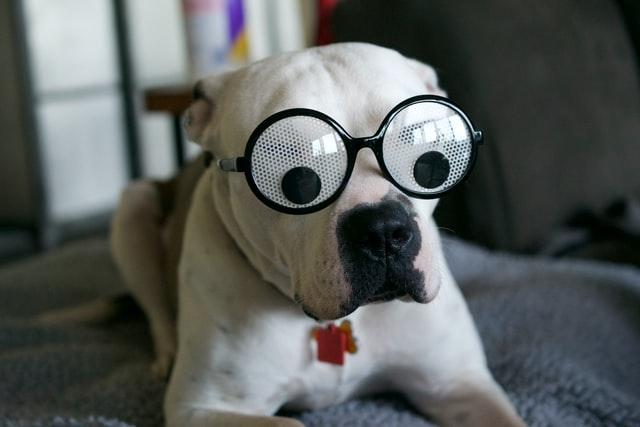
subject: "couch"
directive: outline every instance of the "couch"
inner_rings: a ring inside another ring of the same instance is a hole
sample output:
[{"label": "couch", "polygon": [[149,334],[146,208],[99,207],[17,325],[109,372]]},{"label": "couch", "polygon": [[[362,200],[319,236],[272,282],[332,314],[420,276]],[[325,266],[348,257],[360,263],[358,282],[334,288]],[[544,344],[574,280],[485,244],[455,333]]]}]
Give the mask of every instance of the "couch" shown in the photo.
[{"label": "couch", "polygon": [[640,197],[640,71],[636,47],[640,45],[640,7],[635,0],[540,0],[455,0],[345,0],[336,10],[334,24],[337,41],[365,41],[393,48],[407,55],[431,64],[439,73],[441,85],[484,131],[486,143],[481,149],[476,167],[466,185],[454,194],[442,200],[437,214],[440,226],[453,230],[456,235],[495,249],[533,253],[542,250],[558,231],[585,212],[599,215],[612,204]]}]

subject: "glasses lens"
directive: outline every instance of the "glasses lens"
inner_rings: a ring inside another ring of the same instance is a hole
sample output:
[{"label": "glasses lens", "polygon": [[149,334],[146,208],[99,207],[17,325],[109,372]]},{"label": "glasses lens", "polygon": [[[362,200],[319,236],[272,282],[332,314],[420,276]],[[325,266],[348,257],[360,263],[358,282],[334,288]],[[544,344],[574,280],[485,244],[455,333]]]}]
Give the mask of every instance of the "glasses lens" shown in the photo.
[{"label": "glasses lens", "polygon": [[469,168],[472,158],[472,132],[466,121],[456,110],[443,104],[429,101],[408,105],[392,119],[385,133],[382,152],[385,165],[393,179],[402,187],[413,192],[426,195],[438,193],[448,190],[461,181]]},{"label": "glasses lens", "polygon": [[320,119],[309,116],[291,116],[273,123],[260,134],[251,152],[251,175],[259,191],[270,201],[287,208],[307,208],[315,206],[329,199],[339,188],[345,176],[347,168],[347,153],[343,142],[332,126]]}]

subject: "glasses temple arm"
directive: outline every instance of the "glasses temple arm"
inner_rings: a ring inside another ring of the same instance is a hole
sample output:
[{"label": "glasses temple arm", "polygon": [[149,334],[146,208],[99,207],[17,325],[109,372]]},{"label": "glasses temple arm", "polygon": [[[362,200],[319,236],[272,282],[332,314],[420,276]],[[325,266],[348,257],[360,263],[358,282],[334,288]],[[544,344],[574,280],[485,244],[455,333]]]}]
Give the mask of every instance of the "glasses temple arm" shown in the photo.
[{"label": "glasses temple arm", "polygon": [[480,145],[484,143],[484,136],[482,131],[478,130],[477,130],[473,132],[473,138],[476,143]]},{"label": "glasses temple arm", "polygon": [[220,170],[226,172],[244,172],[246,166],[245,157],[238,157],[235,158],[220,159],[216,162]]}]

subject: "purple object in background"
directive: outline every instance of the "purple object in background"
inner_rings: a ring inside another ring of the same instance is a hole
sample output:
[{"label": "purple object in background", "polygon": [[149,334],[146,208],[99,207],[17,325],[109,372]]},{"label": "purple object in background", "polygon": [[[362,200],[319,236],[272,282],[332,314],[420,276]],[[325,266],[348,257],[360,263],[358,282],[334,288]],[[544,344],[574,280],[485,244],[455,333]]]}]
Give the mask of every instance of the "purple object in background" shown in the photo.
[{"label": "purple object in background", "polygon": [[243,62],[247,60],[248,56],[248,51],[247,34],[244,16],[243,0],[227,0],[228,23],[230,40],[230,47],[228,55],[228,59],[233,62]]},{"label": "purple object in background", "polygon": [[244,14],[244,7],[243,0],[183,0],[184,11],[189,45],[189,52],[193,79],[198,78],[231,63],[241,63],[246,61],[248,52]]},{"label": "purple object in background", "polygon": [[229,22],[229,34],[231,40],[236,40],[239,35],[244,29],[244,21],[243,0],[227,0],[227,7]]}]

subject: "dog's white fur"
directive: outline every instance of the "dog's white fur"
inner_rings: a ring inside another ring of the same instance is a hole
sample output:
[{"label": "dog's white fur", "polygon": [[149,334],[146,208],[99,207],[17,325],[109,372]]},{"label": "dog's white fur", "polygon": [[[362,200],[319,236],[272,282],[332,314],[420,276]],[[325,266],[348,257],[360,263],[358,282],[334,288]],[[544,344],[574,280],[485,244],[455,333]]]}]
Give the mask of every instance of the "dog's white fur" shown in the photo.
[{"label": "dog's white fur", "polygon": [[[178,286],[177,352],[165,403],[166,424],[174,426],[300,426],[297,420],[271,416],[281,407],[296,409],[320,408],[368,393],[391,389],[403,393],[419,411],[446,426],[519,426],[524,425],[487,369],[482,346],[465,303],[443,257],[437,229],[431,215],[437,202],[412,199],[423,243],[413,266],[424,274],[424,291],[419,303],[405,299],[366,305],[348,314],[342,310],[351,290],[340,265],[336,237],[337,216],[360,204],[379,202],[382,198],[400,194],[383,176],[371,151],[360,151],[351,180],[339,200],[318,213],[300,216],[284,215],[268,208],[254,197],[241,173],[223,173],[213,166],[202,173],[192,196],[181,247]],[[285,108],[303,107],[319,110],[338,120],[352,136],[371,136],[390,109],[404,99],[422,93],[441,93],[433,69],[390,50],[366,44],[340,44],[272,57],[234,72],[212,76],[200,83],[204,98],[195,101],[188,113],[188,135],[219,158],[242,156],[246,141],[257,124],[270,115]],[[115,257],[129,286],[149,317],[158,355],[154,368],[160,374],[169,370],[176,346],[172,287],[164,264],[177,257],[170,234],[180,243],[182,228],[167,226],[185,213],[189,198],[184,198],[171,216],[163,216],[157,187],[149,182],[133,183],[125,193],[113,223],[112,239]],[[359,343],[359,352],[348,356],[345,366],[336,366],[316,361],[311,331],[318,324],[304,313],[296,301],[321,320],[348,316]],[[196,182],[198,171],[189,181]]]}]

